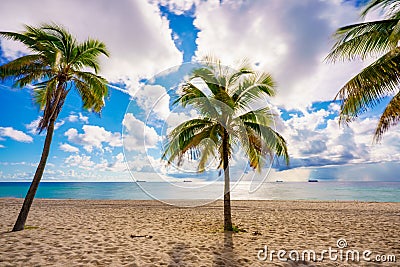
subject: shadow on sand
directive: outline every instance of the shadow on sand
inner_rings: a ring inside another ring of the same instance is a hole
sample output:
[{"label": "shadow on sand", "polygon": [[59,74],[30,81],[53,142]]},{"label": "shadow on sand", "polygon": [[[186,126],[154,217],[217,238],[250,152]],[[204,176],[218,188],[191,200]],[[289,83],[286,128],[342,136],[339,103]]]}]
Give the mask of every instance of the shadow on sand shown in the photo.
[{"label": "shadow on sand", "polygon": [[172,249],[170,253],[171,260],[169,265],[167,266],[186,266],[187,264],[185,261],[184,257],[187,253],[188,252],[188,248],[186,244],[182,242],[178,242],[180,243],[175,244]]},{"label": "shadow on sand", "polygon": [[218,246],[222,249],[213,252],[214,254],[213,266],[242,266],[242,265],[238,263],[237,259],[233,250],[234,246],[233,241],[233,233],[231,232],[224,232],[223,246]]}]

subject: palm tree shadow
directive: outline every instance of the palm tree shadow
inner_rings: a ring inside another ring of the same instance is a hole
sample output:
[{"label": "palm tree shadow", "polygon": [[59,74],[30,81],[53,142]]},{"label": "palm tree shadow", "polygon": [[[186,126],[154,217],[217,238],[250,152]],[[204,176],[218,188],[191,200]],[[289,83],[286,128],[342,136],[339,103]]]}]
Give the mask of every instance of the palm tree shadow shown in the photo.
[{"label": "palm tree shadow", "polygon": [[233,237],[233,233],[231,232],[225,232],[224,235],[223,245],[220,250],[221,251],[214,251],[214,255],[213,266],[241,266],[238,262],[235,256],[234,250]]},{"label": "palm tree shadow", "polygon": [[170,264],[167,266],[186,266],[185,262],[184,261],[184,257],[187,253],[187,250],[188,248],[186,244],[182,242],[178,242],[180,243],[175,244],[172,249],[170,253],[169,252],[171,259]]}]

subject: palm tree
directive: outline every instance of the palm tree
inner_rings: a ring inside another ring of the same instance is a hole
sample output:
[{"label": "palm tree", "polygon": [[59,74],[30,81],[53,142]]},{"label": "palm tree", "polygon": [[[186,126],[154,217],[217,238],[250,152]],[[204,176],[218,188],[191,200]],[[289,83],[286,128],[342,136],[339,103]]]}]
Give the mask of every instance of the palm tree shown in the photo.
[{"label": "palm tree", "polygon": [[40,161],[16,222],[12,231],[23,230],[32,203],[44,171],[49,152],[54,130],[54,125],[66,98],[71,88],[75,87],[82,99],[84,108],[99,113],[104,105],[104,98],[108,93],[105,79],[87,70],[88,68],[93,69],[96,74],[99,69],[99,62],[98,57],[102,54],[108,56],[108,52],[104,43],[91,39],[78,43],[74,37],[63,27],[53,24],[44,24],[38,27],[25,26],[25,31],[20,33],[14,32],[0,32],[0,36],[23,43],[32,53],[19,58],[0,66],[0,79],[4,80],[10,78],[14,80],[14,86],[22,88],[28,85],[33,85],[33,98],[43,111],[43,115],[38,126],[38,131],[47,130],[45,141]]},{"label": "palm tree", "polygon": [[[189,80],[182,85],[182,93],[175,103],[179,103],[184,107],[191,105],[198,111],[200,117],[184,122],[171,131],[167,138],[162,158],[167,160],[170,165],[176,158],[181,165],[185,155],[199,158],[198,172],[204,171],[208,159],[213,156],[219,160],[218,168],[224,169],[224,231],[232,231],[230,195],[230,179],[229,168],[233,145],[238,145],[244,150],[249,161],[249,165],[254,169],[260,169],[267,159],[273,160],[275,154],[279,157],[284,157],[287,164],[289,159],[285,139],[270,127],[273,117],[268,107],[253,110],[251,106],[256,101],[262,101],[264,96],[271,96],[275,94],[273,81],[269,73],[257,73],[253,71],[245,64],[237,71],[221,65],[220,61],[206,56],[203,66],[194,70]],[[202,88],[201,83],[207,88]]]},{"label": "palm tree", "polygon": [[381,140],[384,133],[392,126],[396,125],[400,119],[400,94],[399,90],[400,78],[400,49],[399,45],[400,35],[400,1],[396,0],[372,0],[364,9],[362,13],[362,18],[373,9],[382,8],[385,12],[385,19],[376,21],[359,23],[343,27],[338,29],[335,34],[336,42],[326,60],[334,62],[340,60],[353,60],[359,58],[363,60],[369,57],[380,56],[377,60],[365,68],[344,85],[337,94],[336,99],[341,100],[340,122],[348,123],[354,120],[361,114],[369,109],[375,107],[383,98],[392,97],[381,116],[375,131],[374,137],[374,141],[377,142]]}]

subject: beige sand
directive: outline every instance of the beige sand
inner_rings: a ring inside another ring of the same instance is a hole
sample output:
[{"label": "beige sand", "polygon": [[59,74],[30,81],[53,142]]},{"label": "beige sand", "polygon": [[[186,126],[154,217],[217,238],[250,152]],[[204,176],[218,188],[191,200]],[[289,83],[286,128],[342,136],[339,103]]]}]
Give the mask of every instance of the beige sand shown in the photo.
[{"label": "beige sand", "polygon": [[[35,200],[27,224],[33,228],[15,233],[9,232],[21,206],[22,199],[0,199],[0,266],[355,266],[400,266],[400,203],[321,202],[299,201],[233,201],[233,219],[235,224],[248,231],[231,235],[221,232],[223,211],[221,201],[203,207],[191,208],[179,208],[152,201],[115,201]],[[351,250],[370,250],[374,253],[368,258],[373,258],[378,254],[395,255],[397,262],[380,264],[364,262],[361,258],[359,263],[329,260],[328,255],[323,262],[303,261],[296,262],[292,261],[284,262],[278,260],[274,253],[273,261],[261,261],[256,258],[258,253],[266,244],[269,250],[296,250],[300,253],[305,249],[313,250],[319,253],[323,250],[338,249],[336,241],[344,237],[349,245],[342,251]]]}]

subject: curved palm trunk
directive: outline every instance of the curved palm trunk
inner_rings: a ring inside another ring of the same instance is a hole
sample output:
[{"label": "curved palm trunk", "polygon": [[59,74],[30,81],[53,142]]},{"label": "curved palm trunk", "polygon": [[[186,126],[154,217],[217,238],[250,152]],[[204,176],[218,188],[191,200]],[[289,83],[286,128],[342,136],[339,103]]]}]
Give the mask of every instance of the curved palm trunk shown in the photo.
[{"label": "curved palm trunk", "polygon": [[49,153],[54,129],[55,118],[51,118],[50,121],[46,136],[41,158],[38,166],[35,173],[33,180],[29,189],[26,196],[20,212],[12,231],[19,231],[24,229],[25,224],[27,217],[38,187],[43,174]]},{"label": "curved palm trunk", "polygon": [[229,146],[228,148],[229,137],[228,133],[225,128],[224,130],[224,134],[222,142],[222,151],[224,174],[224,231],[232,231],[233,229],[232,224],[231,213],[230,192],[230,186],[229,165],[229,152],[228,154]]}]

